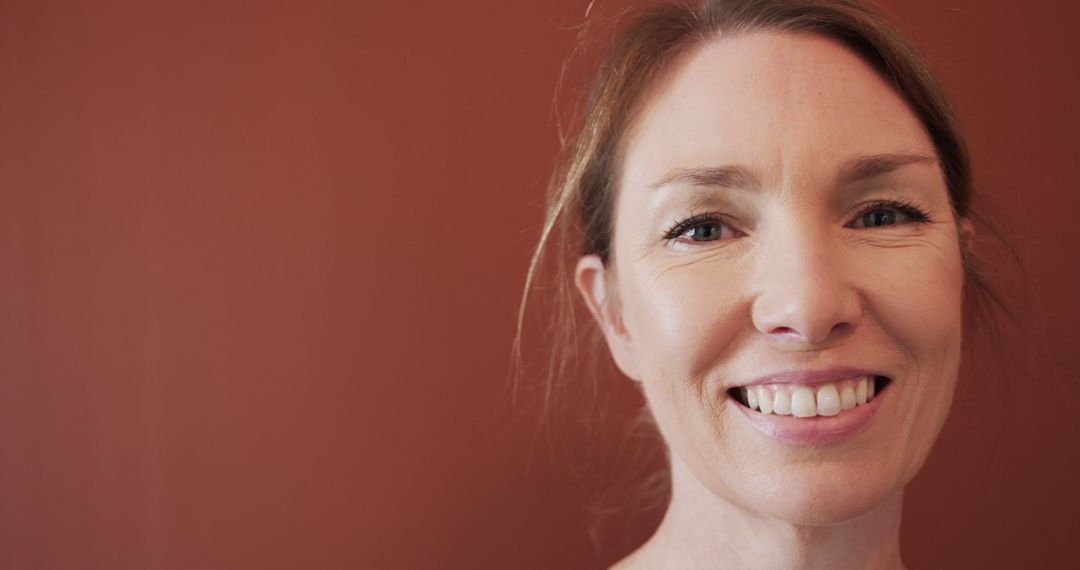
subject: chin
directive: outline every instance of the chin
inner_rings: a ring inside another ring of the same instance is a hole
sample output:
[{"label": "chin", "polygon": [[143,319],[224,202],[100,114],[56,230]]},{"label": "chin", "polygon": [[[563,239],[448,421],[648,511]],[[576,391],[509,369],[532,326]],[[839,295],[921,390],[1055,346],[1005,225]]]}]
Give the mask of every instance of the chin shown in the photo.
[{"label": "chin", "polygon": [[902,482],[893,477],[880,477],[863,469],[840,472],[836,469],[828,469],[821,473],[806,473],[803,468],[804,473],[797,477],[783,478],[779,484],[770,489],[746,490],[742,496],[759,497],[758,501],[743,501],[745,507],[771,518],[801,525],[818,526],[836,525],[854,520],[895,499],[899,498],[903,488]]}]

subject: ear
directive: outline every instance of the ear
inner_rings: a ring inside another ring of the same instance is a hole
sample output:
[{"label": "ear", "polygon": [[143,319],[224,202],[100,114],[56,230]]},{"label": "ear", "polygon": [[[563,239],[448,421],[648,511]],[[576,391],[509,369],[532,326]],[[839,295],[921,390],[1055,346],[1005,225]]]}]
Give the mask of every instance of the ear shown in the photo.
[{"label": "ear", "polygon": [[961,242],[964,247],[965,251],[970,252],[974,243],[975,231],[973,222],[968,218],[960,218],[958,224],[958,229]]},{"label": "ear", "polygon": [[585,302],[603,334],[610,352],[620,370],[631,379],[640,381],[632,338],[624,325],[619,304],[615,295],[613,273],[605,267],[598,255],[587,255],[580,258],[575,271],[575,283]]}]

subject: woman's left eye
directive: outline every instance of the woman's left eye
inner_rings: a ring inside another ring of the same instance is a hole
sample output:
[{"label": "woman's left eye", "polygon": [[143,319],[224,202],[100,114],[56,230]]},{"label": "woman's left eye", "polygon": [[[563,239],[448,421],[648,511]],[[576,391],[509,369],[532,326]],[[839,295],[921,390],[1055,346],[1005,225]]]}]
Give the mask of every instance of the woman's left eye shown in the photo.
[{"label": "woman's left eye", "polygon": [[928,221],[928,217],[923,211],[911,204],[889,202],[873,204],[861,211],[849,227],[860,228],[876,228]]}]

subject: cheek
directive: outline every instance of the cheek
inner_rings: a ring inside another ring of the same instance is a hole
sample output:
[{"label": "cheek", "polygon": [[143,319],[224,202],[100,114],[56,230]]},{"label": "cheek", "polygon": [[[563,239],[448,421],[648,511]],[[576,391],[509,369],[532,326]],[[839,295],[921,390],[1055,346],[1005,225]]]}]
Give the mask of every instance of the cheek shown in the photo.
[{"label": "cheek", "polygon": [[[732,287],[738,283],[738,277],[715,263],[700,262],[692,265],[671,266],[629,275],[623,290],[634,295],[633,302],[625,305],[629,310],[627,325],[634,337],[634,349],[648,405],[666,442],[694,464],[716,465],[730,462],[740,453],[736,441],[723,436],[731,420],[721,411],[727,396],[721,388],[725,363],[733,358],[749,325],[749,314]],[[743,465],[751,457],[735,462]]]},{"label": "cheek", "polygon": [[635,297],[628,323],[635,335],[635,348],[646,379],[682,385],[693,385],[703,388],[712,380],[710,373],[717,370],[742,332],[749,326],[749,315],[732,286],[738,282],[738,276],[730,271],[721,271],[707,262],[693,265],[667,267],[634,276],[624,285]]},{"label": "cheek", "polygon": [[962,331],[962,291],[964,274],[958,248],[947,241],[942,245],[903,252],[891,258],[892,266],[868,281],[864,288],[870,318],[894,344],[907,353],[917,367],[943,372],[958,363],[959,349]]},{"label": "cheek", "polygon": [[907,372],[897,386],[898,405],[891,408],[892,424],[897,426],[895,436],[886,440],[900,469],[913,476],[925,461],[949,413],[958,373],[962,334],[962,290],[964,273],[958,250],[946,246],[931,250],[913,251],[908,259],[893,258],[900,266],[875,279],[866,288],[867,301],[875,328],[883,337],[881,344],[901,353],[900,357],[909,364]]}]

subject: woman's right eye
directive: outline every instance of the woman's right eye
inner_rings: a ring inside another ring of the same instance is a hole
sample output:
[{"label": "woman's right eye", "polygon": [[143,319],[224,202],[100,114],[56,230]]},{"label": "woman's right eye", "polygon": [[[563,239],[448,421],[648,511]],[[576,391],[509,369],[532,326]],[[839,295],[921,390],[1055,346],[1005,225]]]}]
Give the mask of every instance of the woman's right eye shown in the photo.
[{"label": "woman's right eye", "polygon": [[664,235],[666,240],[677,240],[681,242],[692,242],[696,243],[717,241],[734,237],[738,237],[739,233],[714,215],[698,215],[677,223]]},{"label": "woman's right eye", "polygon": [[715,241],[721,237],[723,226],[718,223],[704,223],[690,228],[681,236],[692,241]]}]

